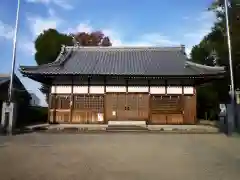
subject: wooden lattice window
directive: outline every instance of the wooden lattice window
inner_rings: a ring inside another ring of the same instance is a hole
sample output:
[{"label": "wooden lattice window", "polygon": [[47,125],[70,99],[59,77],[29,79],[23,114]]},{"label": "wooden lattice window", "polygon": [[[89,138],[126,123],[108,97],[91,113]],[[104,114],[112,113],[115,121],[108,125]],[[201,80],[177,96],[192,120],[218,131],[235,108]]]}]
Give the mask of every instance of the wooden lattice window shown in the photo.
[{"label": "wooden lattice window", "polygon": [[70,109],[70,102],[71,98],[70,95],[56,95],[56,101],[55,99],[56,105],[56,109]]},{"label": "wooden lattice window", "polygon": [[90,110],[103,111],[104,103],[104,96],[102,95],[75,95],[74,98],[74,109],[85,110]]},{"label": "wooden lattice window", "polygon": [[157,111],[167,113],[178,113],[182,112],[183,105],[182,101],[182,97],[180,96],[152,96],[151,101],[151,106],[153,111]]},{"label": "wooden lattice window", "polygon": [[75,95],[74,97],[74,101],[73,108],[76,109],[85,109],[85,95]]},{"label": "wooden lattice window", "polygon": [[90,98],[88,99],[89,103],[89,107],[90,109],[100,111],[98,110],[102,111],[104,106],[104,97],[101,95],[93,95],[88,97]]}]

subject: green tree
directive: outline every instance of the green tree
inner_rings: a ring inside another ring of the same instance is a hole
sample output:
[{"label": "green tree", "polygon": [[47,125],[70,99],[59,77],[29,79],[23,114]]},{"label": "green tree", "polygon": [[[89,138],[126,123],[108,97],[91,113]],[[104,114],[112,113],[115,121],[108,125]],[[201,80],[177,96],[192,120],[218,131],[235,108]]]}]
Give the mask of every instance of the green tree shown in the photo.
[{"label": "green tree", "polygon": [[[198,108],[199,112],[198,111],[199,115],[203,115],[203,111],[210,111],[216,109],[215,107],[222,101],[226,102],[228,99],[228,91],[230,83],[229,71],[228,50],[226,31],[226,19],[224,9],[224,0],[215,0],[212,4],[209,10],[215,12],[216,18],[216,22],[215,22],[211,32],[204,37],[200,43],[192,48],[191,55],[191,60],[198,63],[209,65],[213,65],[215,64],[214,60],[215,59],[218,65],[226,67],[226,78],[213,83],[208,85],[204,87],[199,88],[198,94],[198,98],[199,106],[202,106]],[[232,41],[232,55],[234,76],[235,88],[240,88],[240,48],[240,34],[239,36],[240,28],[240,0],[230,0],[228,6],[229,13],[229,17],[230,33]],[[214,59],[212,55],[213,52],[217,53]],[[211,104],[211,106],[208,105]]]},{"label": "green tree", "polygon": [[[45,31],[44,31],[36,38],[35,43],[35,47],[36,51],[35,56],[35,60],[38,66],[39,65],[46,64],[55,61],[57,57],[61,50],[61,46],[64,45],[70,46],[76,44],[76,43],[82,46],[110,46],[112,45],[110,41],[109,37],[105,36],[101,31],[90,32],[92,33],[81,32],[76,34],[70,34],[68,35],[61,33],[54,29],[49,29]],[[46,96],[46,99],[48,103],[48,101],[49,87],[45,85],[42,85],[40,89]]]},{"label": "green tree", "polygon": [[61,50],[61,46],[64,45],[73,45],[72,39],[70,36],[63,34],[59,33],[57,30],[53,29],[49,29],[40,34],[35,41],[35,47],[36,51],[35,56],[36,63],[39,65],[50,63],[56,60],[56,58],[60,52]]},{"label": "green tree", "polygon": [[[35,60],[38,66],[39,65],[50,63],[56,60],[56,58],[60,52],[61,50],[61,46],[64,45],[71,45],[73,44],[72,39],[71,37],[64,34],[59,33],[57,30],[53,29],[48,29],[39,35],[35,41],[35,47],[36,51],[35,56]],[[42,85],[40,89],[40,91],[46,95],[46,99],[48,103],[48,101],[49,87],[45,85]]]}]

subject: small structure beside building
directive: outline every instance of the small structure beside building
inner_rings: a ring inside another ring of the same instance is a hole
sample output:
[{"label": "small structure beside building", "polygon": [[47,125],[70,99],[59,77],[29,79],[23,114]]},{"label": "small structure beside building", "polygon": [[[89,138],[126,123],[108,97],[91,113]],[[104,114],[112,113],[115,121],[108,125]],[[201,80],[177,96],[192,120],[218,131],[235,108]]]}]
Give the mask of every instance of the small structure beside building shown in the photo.
[{"label": "small structure beside building", "polygon": [[110,124],[114,122],[126,121],[153,124],[194,124],[197,122],[196,115],[196,86],[223,77],[225,72],[224,67],[212,67],[198,64],[188,61],[185,52],[184,46],[178,47],[63,47],[61,52],[55,62],[39,66],[21,66],[20,70],[23,75],[41,83],[48,84],[51,88],[49,102],[49,122],[85,124]]},{"label": "small structure beside building", "polygon": [[[17,122],[20,118],[17,118],[16,115],[24,112],[24,108],[25,110],[29,104],[30,99],[30,95],[24,86],[16,75],[14,76],[13,83],[13,95],[12,99],[13,101],[14,102],[9,105],[8,104],[8,91],[10,80],[10,75],[8,74],[0,74],[0,109],[1,125],[2,127],[9,128],[10,125],[13,129]],[[14,109],[13,116],[11,116],[11,112],[8,112]],[[11,106],[15,106],[12,109]],[[12,117],[14,118],[12,119],[8,119]]]},{"label": "small structure beside building", "polygon": [[39,106],[40,104],[40,99],[37,97],[35,93],[30,93],[31,97],[30,104],[32,106]]}]

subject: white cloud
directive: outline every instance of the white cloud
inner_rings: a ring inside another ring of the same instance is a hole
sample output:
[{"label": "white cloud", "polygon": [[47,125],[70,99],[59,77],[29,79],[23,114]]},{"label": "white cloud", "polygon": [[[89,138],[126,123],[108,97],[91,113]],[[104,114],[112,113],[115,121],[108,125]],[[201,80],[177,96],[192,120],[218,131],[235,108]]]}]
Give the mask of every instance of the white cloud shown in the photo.
[{"label": "white cloud", "polygon": [[29,26],[31,32],[33,37],[35,37],[37,36],[45,30],[50,29],[48,28],[52,28],[56,29],[62,22],[62,20],[51,16],[46,18],[40,17],[41,16],[36,16],[34,17],[30,17],[28,18]]},{"label": "white cloud", "polygon": [[119,33],[113,29],[106,29],[102,32],[107,36],[109,36],[113,46],[169,46],[180,45],[180,43],[171,40],[170,38],[159,33],[151,32],[143,34],[140,35],[133,40],[131,41],[124,41],[120,33]]},{"label": "white cloud", "polygon": [[209,11],[205,11],[203,12],[195,18],[189,19],[195,22],[195,26],[188,30],[183,36],[184,39],[183,40],[186,45],[186,53],[189,55],[193,46],[200,43],[200,42],[203,38],[205,36],[210,32],[213,26],[216,19],[214,12]]},{"label": "white cloud", "polygon": [[202,12],[199,17],[195,19],[196,25],[196,30],[192,32],[187,33],[183,36],[186,38],[191,38],[196,43],[200,42],[202,38],[210,32],[215,20],[215,16],[213,12]]},{"label": "white cloud", "polygon": [[180,45],[180,43],[174,40],[171,40],[170,37],[165,36],[160,33],[153,33],[155,32],[152,33],[144,34],[141,38],[143,42],[147,42],[149,44],[159,46],[169,46]]},{"label": "white cloud", "polygon": [[68,10],[73,9],[72,1],[70,0],[26,0],[27,2],[34,3],[40,3],[50,6],[48,5],[54,4],[52,5],[56,5],[64,9]]},{"label": "white cloud", "polygon": [[50,28],[57,29],[57,28],[63,21],[55,16],[55,11],[51,9],[49,9],[49,16],[45,18],[40,16],[30,16],[27,18],[29,26],[29,31],[30,29],[31,34],[30,38],[22,38],[21,41],[21,50],[26,53],[30,55],[34,55],[35,52],[34,41],[37,36],[45,30],[47,30]]},{"label": "white cloud", "polygon": [[122,39],[120,34],[116,31],[115,31],[112,29],[104,29],[101,31],[105,34],[104,35],[109,37],[113,46],[123,46],[124,44],[121,39]]},{"label": "white cloud", "polygon": [[[17,37],[17,45],[18,43],[17,48],[18,48],[22,51],[28,54],[29,54],[33,55],[35,52],[35,50],[33,42],[28,39],[30,38],[25,38],[24,36],[24,38],[18,34]],[[0,38],[3,38],[7,40],[12,40],[14,35],[14,31],[13,27],[0,21]]]},{"label": "white cloud", "polygon": [[89,21],[85,21],[81,23],[76,26],[77,27],[71,28],[69,28],[63,32],[67,34],[69,33],[73,33],[74,34],[80,32],[84,32],[89,33],[93,31],[94,30],[92,26],[91,26]]},{"label": "white cloud", "polygon": [[159,33],[151,32],[143,34],[137,37],[132,41],[126,41],[123,39],[124,35],[124,34],[114,28],[103,28],[105,27],[98,29],[94,28],[94,26],[90,24],[90,21],[86,21],[81,23],[80,24],[73,28],[70,28],[64,32],[67,33],[85,32],[89,32],[88,33],[93,31],[100,30],[104,33],[103,34],[109,37],[111,41],[113,46],[160,46],[167,46],[180,45],[180,43],[171,40],[170,38]]},{"label": "white cloud", "polygon": [[9,40],[13,38],[14,33],[14,29],[9,25],[5,23],[0,20],[0,38],[3,38]]},{"label": "white cloud", "polygon": [[27,38],[20,38],[18,45],[19,44],[20,44],[19,47],[20,50],[25,53],[29,55],[33,55],[32,56],[34,55],[36,51],[34,46],[34,42]]}]

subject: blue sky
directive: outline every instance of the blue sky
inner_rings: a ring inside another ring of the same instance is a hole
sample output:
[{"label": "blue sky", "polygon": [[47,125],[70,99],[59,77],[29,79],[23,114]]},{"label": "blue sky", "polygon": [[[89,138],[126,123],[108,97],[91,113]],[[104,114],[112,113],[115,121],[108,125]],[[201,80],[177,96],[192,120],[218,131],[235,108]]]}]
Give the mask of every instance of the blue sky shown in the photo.
[{"label": "blue sky", "polygon": [[[34,41],[38,34],[42,32],[44,29],[55,28],[62,32],[72,32],[85,31],[90,32],[94,30],[102,30],[105,34],[109,36],[114,46],[171,46],[185,44],[187,53],[189,53],[192,46],[199,43],[202,38],[210,31],[215,19],[214,14],[206,10],[213,0],[144,0],[139,1],[129,0],[123,0],[119,1],[113,0],[21,0],[19,28],[17,48],[16,71],[20,65],[35,65],[34,54]],[[15,20],[17,4],[17,0],[0,0],[0,44],[1,50],[0,63],[0,73],[10,73],[11,67],[12,47],[13,29],[15,24]],[[40,104],[45,104],[44,97],[38,89],[41,85],[29,79],[21,77],[20,72],[18,74],[25,86],[30,92],[34,92],[42,100]]]}]

